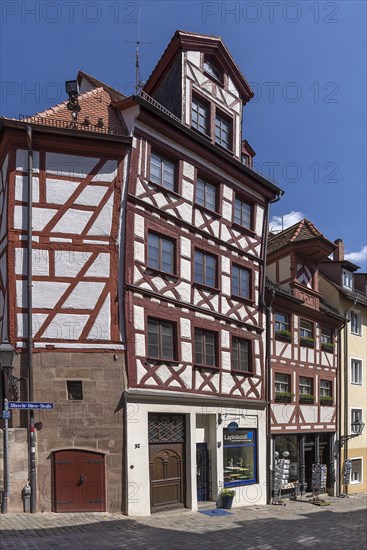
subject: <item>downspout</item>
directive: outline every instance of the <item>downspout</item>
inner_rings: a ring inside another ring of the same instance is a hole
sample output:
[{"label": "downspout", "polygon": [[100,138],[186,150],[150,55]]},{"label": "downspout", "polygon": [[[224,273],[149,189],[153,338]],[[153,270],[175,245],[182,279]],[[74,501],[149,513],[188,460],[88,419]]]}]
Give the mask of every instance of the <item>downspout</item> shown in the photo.
[{"label": "downspout", "polygon": [[267,251],[269,228],[269,221],[270,205],[280,200],[284,193],[282,190],[277,198],[267,202],[264,219],[262,241],[263,245],[262,256],[262,275],[260,297],[260,306],[265,309],[265,339],[266,337],[265,346],[265,390],[266,412],[266,468],[267,504],[270,504],[272,499],[272,474],[271,461],[272,451],[271,447],[272,443],[271,434],[271,406],[270,402],[271,398],[271,307],[274,296],[274,291],[270,303],[268,307],[265,302],[265,289],[266,271]]},{"label": "downspout", "polygon": [[[27,301],[28,305],[27,316],[27,333],[28,369],[29,391],[28,399],[32,402],[34,398],[33,377],[33,349],[32,316],[33,305],[32,294],[32,228],[32,216],[33,194],[32,181],[33,177],[33,158],[32,129],[31,125],[26,125],[28,156],[28,189],[27,236]],[[34,420],[34,411],[30,409],[29,416],[29,434],[28,438],[29,450],[29,478],[31,490],[30,507],[31,514],[36,512],[36,454],[35,443]]]}]

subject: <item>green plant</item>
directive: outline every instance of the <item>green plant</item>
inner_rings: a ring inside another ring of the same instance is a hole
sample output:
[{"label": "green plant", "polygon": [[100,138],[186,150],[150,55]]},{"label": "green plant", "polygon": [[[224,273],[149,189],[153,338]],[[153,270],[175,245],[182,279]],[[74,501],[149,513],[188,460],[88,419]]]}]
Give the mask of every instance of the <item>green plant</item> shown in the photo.
[{"label": "green plant", "polygon": [[223,498],[224,497],[234,497],[235,495],[235,490],[233,489],[228,488],[224,488],[220,490],[219,497]]},{"label": "green plant", "polygon": [[314,401],[314,395],[310,394],[309,394],[304,393],[299,395],[299,400],[302,401]]},{"label": "green plant", "polygon": [[275,336],[278,337],[291,338],[292,336],[291,331],[284,329],[280,330],[276,330],[275,332]]},{"label": "green plant", "polygon": [[314,346],[314,338],[308,337],[301,337],[300,340],[301,345],[305,345]]},{"label": "green plant", "polygon": [[328,404],[333,405],[334,403],[334,398],[330,396],[321,396],[320,399],[320,403],[323,404]]},{"label": "green plant", "polygon": [[323,350],[332,352],[334,349],[335,345],[336,344],[332,343],[325,342],[321,344],[321,346]]},{"label": "green plant", "polygon": [[275,395],[275,400],[281,400],[292,399],[295,393],[284,391],[281,392],[276,392]]}]

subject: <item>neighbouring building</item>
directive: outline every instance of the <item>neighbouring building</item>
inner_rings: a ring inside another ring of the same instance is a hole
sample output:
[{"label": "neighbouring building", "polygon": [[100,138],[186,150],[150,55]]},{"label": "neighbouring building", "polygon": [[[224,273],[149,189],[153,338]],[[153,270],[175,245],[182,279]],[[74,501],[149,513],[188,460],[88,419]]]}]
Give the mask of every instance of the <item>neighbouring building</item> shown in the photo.
[{"label": "neighbouring building", "polygon": [[[355,429],[352,425],[357,419],[366,424],[366,399],[367,391],[366,376],[367,354],[367,274],[358,272],[358,266],[345,259],[343,241],[339,239],[335,241],[337,247],[332,259],[326,259],[320,266],[320,289],[329,302],[339,309],[346,320],[341,335],[341,383],[340,436],[354,435]],[[341,449],[340,458],[340,490],[349,493],[357,493],[366,492],[367,486],[367,434],[365,428],[361,435],[347,440]],[[351,469],[348,486],[344,484],[343,474],[345,460],[351,460]]]},{"label": "neighbouring building", "polygon": [[[263,269],[270,203],[281,196],[280,188],[252,170],[253,149],[242,136],[242,109],[254,94],[220,38],[177,31],[142,90],[127,98],[83,72],[78,75],[79,97],[71,99],[71,110],[79,103],[78,119],[72,121],[65,103],[21,121],[2,119],[1,255],[6,259],[1,270],[1,333],[19,352],[13,373],[18,379],[28,376],[28,357],[33,356],[33,400],[56,402],[54,411],[36,413],[38,481],[38,509],[59,511],[122,510],[129,515],[148,515],[152,511],[180,506],[197,509],[199,501],[216,500],[220,487],[235,488],[235,506],[266,502],[267,477],[264,366],[264,316],[261,308],[265,276]],[[31,274],[27,263],[29,211],[33,215]],[[16,412],[12,414],[12,430],[23,430],[28,420]],[[33,196],[30,204],[26,191],[32,153]],[[3,372],[3,395],[11,397],[14,389]],[[27,307],[27,285],[33,284],[33,310]],[[20,485],[10,497],[13,508],[20,503]],[[25,456],[22,463],[11,468],[27,470]],[[25,392],[20,380],[21,399]]]},{"label": "neighbouring building", "polygon": [[312,490],[312,465],[317,463],[326,464],[328,473],[326,487],[331,494],[335,489],[335,446],[337,431],[338,385],[340,328],[343,324],[343,318],[335,307],[331,306],[320,288],[319,279],[320,263],[334,251],[335,245],[324,237],[309,220],[304,219],[291,227],[269,237],[267,264],[267,301],[271,307],[271,370],[270,374],[271,426],[273,453],[280,457],[290,457],[289,487],[298,482],[302,491]]}]

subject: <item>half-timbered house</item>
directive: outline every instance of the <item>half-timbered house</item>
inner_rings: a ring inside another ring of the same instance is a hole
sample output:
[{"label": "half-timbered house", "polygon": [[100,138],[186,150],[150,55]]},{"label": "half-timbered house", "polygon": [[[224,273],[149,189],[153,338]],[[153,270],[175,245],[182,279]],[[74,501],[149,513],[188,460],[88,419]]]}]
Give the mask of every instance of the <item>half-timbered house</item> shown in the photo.
[{"label": "half-timbered house", "polygon": [[[152,511],[179,506],[197,509],[199,501],[216,500],[222,486],[236,489],[235,506],[266,502],[267,475],[264,370],[264,321],[261,308],[265,276],[263,266],[270,203],[282,194],[278,187],[252,169],[253,149],[242,137],[242,109],[254,94],[220,38],[177,31],[142,90],[127,98],[83,72],[78,74],[80,115],[71,123],[65,104],[22,121],[3,120],[2,178],[3,224],[1,247],[8,266],[2,270],[3,334],[21,353],[13,374],[27,377],[27,352],[34,355],[34,399],[57,402],[54,414],[35,416],[42,430],[38,432],[39,507],[59,511],[121,509],[132,515],[148,515]],[[29,201],[34,220],[32,235],[33,278],[32,339],[27,338],[27,284],[29,277],[26,260]],[[27,150],[33,152],[33,197],[31,201],[25,192],[30,159]],[[99,477],[95,490],[86,491],[89,480]],[[85,474],[86,465],[96,472]]]},{"label": "half-timbered house", "polygon": [[328,470],[327,489],[333,492],[335,480],[335,437],[337,428],[338,356],[339,330],[343,324],[343,318],[336,309],[326,302],[319,290],[319,264],[334,251],[335,245],[325,238],[312,223],[305,219],[278,234],[271,234],[269,238],[267,264],[267,296],[272,309],[271,330],[271,380],[270,389],[271,411],[271,428],[275,457],[281,458],[290,457],[289,489],[299,485],[302,490],[312,490],[312,465],[318,463],[325,464]]}]

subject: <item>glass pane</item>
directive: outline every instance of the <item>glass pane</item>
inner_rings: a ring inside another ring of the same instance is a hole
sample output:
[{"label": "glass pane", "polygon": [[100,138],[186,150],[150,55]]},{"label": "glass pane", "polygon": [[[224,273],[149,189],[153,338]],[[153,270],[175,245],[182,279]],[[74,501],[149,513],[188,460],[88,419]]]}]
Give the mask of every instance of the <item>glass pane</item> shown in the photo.
[{"label": "glass pane", "polygon": [[161,160],[163,160],[159,156],[153,153],[151,154],[150,167],[150,178],[154,183],[161,184],[162,174]]},{"label": "glass pane", "polygon": [[205,345],[206,359],[205,364],[212,366],[216,365],[215,364],[215,338],[214,334],[206,332],[205,337]]},{"label": "glass pane", "polygon": [[196,202],[200,205],[205,206],[205,184],[203,180],[197,179],[196,190]]},{"label": "glass pane", "polygon": [[150,233],[148,236],[148,266],[157,269],[159,269],[159,237],[156,235]]},{"label": "glass pane", "polygon": [[203,335],[202,331],[196,330],[195,331],[195,362],[198,364],[203,364]]}]

